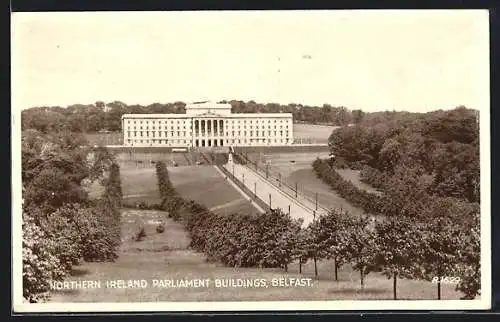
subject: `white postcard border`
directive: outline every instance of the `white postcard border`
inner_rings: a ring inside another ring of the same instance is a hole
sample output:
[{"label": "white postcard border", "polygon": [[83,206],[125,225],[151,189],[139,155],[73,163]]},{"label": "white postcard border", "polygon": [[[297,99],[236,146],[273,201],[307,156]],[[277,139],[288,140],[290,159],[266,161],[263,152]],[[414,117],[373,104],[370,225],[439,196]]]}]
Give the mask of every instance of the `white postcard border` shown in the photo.
[{"label": "white postcard border", "polygon": [[[21,179],[21,107],[16,105],[16,94],[22,95],[14,72],[11,79],[13,85],[12,94],[11,122],[12,182],[12,308],[14,313],[33,312],[55,312],[64,313],[87,312],[152,312],[215,311],[256,311],[355,310],[476,310],[489,309],[491,305],[491,219],[490,124],[489,97],[485,98],[484,105],[480,107],[469,107],[480,110],[480,162],[481,196],[481,283],[482,294],[479,299],[472,300],[356,300],[314,301],[252,301],[224,302],[159,302],[137,303],[133,302],[115,303],[24,303],[22,287],[22,199],[21,192],[22,188]],[[19,67],[16,63],[16,52],[19,48],[12,47],[12,71]],[[489,65],[489,52],[485,62]],[[486,76],[489,82],[489,72]]]}]

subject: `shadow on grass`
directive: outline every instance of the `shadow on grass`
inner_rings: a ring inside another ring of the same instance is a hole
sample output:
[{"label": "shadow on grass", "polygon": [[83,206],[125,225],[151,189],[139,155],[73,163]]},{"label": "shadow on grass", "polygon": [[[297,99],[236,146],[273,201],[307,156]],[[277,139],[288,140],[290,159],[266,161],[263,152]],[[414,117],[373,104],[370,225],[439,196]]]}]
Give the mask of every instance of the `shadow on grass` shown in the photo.
[{"label": "shadow on grass", "polygon": [[90,271],[86,269],[77,268],[73,268],[70,273],[71,276],[79,277],[80,276],[84,276],[90,274]]},{"label": "shadow on grass", "polygon": [[368,287],[363,289],[359,288],[338,288],[340,289],[332,288],[328,289],[327,293],[330,294],[356,294],[375,295],[384,293],[388,293],[386,289],[378,288],[372,288]]}]

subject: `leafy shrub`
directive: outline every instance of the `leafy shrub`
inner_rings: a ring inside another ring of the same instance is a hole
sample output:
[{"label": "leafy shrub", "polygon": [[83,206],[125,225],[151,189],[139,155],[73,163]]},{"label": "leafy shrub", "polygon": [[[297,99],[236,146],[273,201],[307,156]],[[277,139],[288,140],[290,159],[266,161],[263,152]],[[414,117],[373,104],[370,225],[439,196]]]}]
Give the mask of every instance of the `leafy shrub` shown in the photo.
[{"label": "leafy shrub", "polygon": [[42,229],[44,230],[46,238],[54,241],[54,250],[61,264],[66,271],[71,271],[73,265],[78,264],[83,255],[82,249],[83,239],[78,229],[77,225],[73,220],[73,209],[64,207],[66,208],[61,208],[55,212],[40,220]]},{"label": "leafy shrub", "polygon": [[96,208],[90,208],[77,204],[73,204],[62,207],[53,213],[40,220],[41,225],[47,237],[55,241],[55,251],[61,263],[67,271],[70,271],[73,265],[78,264],[82,259],[86,261],[102,261],[113,260],[117,258],[116,250],[117,244],[115,240],[114,232],[109,229],[110,225],[106,222],[110,218],[104,215]]},{"label": "leafy shrub", "polygon": [[389,179],[385,173],[377,169],[365,165],[361,170],[360,174],[361,180],[361,181],[370,185],[378,189],[382,189],[386,186]]},{"label": "leafy shrub", "polygon": [[148,205],[143,201],[142,201],[138,203],[137,204],[137,208],[143,210],[148,209]]},{"label": "leafy shrub", "polygon": [[52,281],[61,280],[65,275],[65,270],[59,259],[56,255],[56,244],[54,240],[49,238],[39,226],[35,222],[32,216],[23,211],[23,223],[22,225],[23,237],[22,241],[23,245],[22,255],[23,263],[23,297],[31,303],[43,302],[49,299],[50,286]]},{"label": "leafy shrub", "polygon": [[147,235],[145,231],[145,230],[144,226],[140,226],[142,227],[139,227],[138,231],[135,236],[135,241],[137,241],[138,242],[143,240]]},{"label": "leafy shrub", "polygon": [[[45,133],[30,132],[22,137],[23,151],[22,162],[23,188],[23,293],[25,298],[31,302],[43,301],[49,297],[50,283],[55,280],[60,280],[77,264],[83,260],[90,261],[114,260],[117,256],[116,250],[121,241],[120,234],[121,201],[122,197],[119,168],[105,148],[91,150],[84,147],[85,143],[69,132]],[[98,200],[90,199],[84,186],[99,179],[106,189]],[[102,178],[107,172],[108,178]]]},{"label": "leafy shrub", "polygon": [[160,223],[156,228],[156,232],[159,233],[163,233],[165,231],[165,227],[164,223]]}]

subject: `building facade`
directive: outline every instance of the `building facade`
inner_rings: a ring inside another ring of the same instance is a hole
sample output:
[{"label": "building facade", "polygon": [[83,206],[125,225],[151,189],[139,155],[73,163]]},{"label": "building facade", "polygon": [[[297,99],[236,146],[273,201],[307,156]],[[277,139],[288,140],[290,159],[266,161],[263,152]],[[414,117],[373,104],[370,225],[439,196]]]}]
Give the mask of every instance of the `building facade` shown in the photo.
[{"label": "building facade", "polygon": [[241,146],[278,146],[289,145],[293,143],[293,117],[291,113],[231,113],[231,104],[217,104],[209,102],[186,104],[186,114],[123,114],[122,119],[123,145],[131,146],[202,147]]}]

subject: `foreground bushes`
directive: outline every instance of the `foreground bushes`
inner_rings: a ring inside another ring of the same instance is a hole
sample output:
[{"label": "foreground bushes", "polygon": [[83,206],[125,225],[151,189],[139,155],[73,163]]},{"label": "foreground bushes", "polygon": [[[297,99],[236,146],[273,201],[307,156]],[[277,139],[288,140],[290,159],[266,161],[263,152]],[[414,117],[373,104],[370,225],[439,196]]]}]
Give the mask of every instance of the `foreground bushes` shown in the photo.
[{"label": "foreground bushes", "polygon": [[[38,302],[48,300],[51,282],[61,280],[77,265],[83,261],[111,261],[117,258],[117,250],[121,242],[120,229],[120,210],[122,197],[119,167],[114,163],[113,158],[105,149],[90,150],[71,133],[59,133],[48,135],[37,133],[22,134],[23,151],[22,159],[23,183],[23,297],[30,302]],[[98,200],[90,200],[83,183],[89,184],[96,180],[100,180],[105,189]]]},{"label": "foreground bushes", "polygon": [[23,215],[23,294],[26,299],[31,302],[46,301],[49,297],[50,285],[52,281],[62,280],[64,276],[70,273],[74,266],[84,261],[109,261],[117,258],[117,242],[116,237],[109,224],[104,221],[105,218],[100,211],[96,208],[79,204],[68,204],[49,214],[45,214],[37,209],[26,209]]},{"label": "foreground bushes", "polygon": [[44,231],[36,224],[32,215],[23,210],[23,229],[22,248],[23,269],[22,273],[23,279],[23,296],[28,302],[33,303],[46,301],[49,297],[50,291],[50,282],[61,280],[67,273],[56,254],[57,243],[53,240],[48,238]]},{"label": "foreground bushes", "polygon": [[297,242],[296,237],[300,229],[301,223],[293,219],[287,214],[278,209],[272,210],[266,213],[253,215],[241,214],[222,215],[204,211],[202,207],[193,202],[188,205],[187,211],[193,211],[192,215],[185,217],[186,226],[192,238],[191,247],[206,254],[208,260],[219,262],[232,267],[284,267],[294,260],[293,254]]}]

